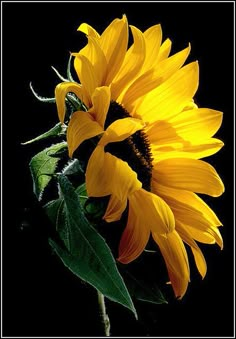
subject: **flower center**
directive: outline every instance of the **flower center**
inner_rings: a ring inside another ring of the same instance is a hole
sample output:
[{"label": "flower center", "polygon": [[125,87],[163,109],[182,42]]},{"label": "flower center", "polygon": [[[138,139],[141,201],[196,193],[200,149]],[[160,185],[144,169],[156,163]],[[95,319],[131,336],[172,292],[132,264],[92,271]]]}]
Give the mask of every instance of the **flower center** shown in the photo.
[{"label": "flower center", "polygon": [[[105,148],[105,151],[107,151],[121,159],[127,162],[132,169],[137,173],[138,179],[142,182],[144,190],[151,191],[152,163],[152,156],[149,143],[147,137],[143,131],[138,131],[126,139],[120,142],[109,143]],[[105,129],[112,123],[118,119],[130,117],[129,113],[122,106],[113,100],[110,104],[105,123]]]}]

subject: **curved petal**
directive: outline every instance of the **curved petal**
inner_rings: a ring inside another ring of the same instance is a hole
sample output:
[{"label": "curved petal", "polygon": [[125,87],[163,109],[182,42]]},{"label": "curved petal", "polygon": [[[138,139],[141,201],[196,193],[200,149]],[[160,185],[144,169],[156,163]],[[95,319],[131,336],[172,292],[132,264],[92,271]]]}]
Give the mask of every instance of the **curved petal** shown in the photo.
[{"label": "curved petal", "polygon": [[152,26],[145,31],[143,35],[144,35],[146,46],[146,56],[144,64],[142,70],[142,74],[151,68],[158,66],[157,65],[157,57],[160,49],[162,38],[162,32],[161,25],[160,24]]},{"label": "curved petal", "polygon": [[198,109],[187,110],[172,119],[171,120],[171,124],[175,130],[177,134],[186,140],[191,140],[189,141],[195,142],[212,137],[218,130],[222,124],[223,114],[222,112],[206,108],[196,108]]},{"label": "curved petal", "polygon": [[128,43],[128,26],[127,19],[124,14],[122,19],[115,19],[105,30],[102,34],[99,42],[104,53],[106,57],[108,68],[107,77],[105,81],[105,84],[109,85],[119,70],[124,60],[127,49]]},{"label": "curved petal", "polygon": [[87,100],[91,105],[91,97],[95,89],[100,86],[99,81],[99,80],[93,66],[89,60],[83,55],[77,54],[77,55],[74,60],[74,66],[81,83],[84,88],[87,95]]},{"label": "curved petal", "polygon": [[80,31],[87,35],[98,39],[100,36],[94,28],[86,23],[82,23],[78,28],[77,31]]},{"label": "curved petal", "polygon": [[55,89],[55,96],[58,114],[59,119],[61,123],[64,123],[66,107],[65,104],[65,98],[67,94],[67,93],[72,92],[82,101],[83,101],[83,91],[81,85],[77,84],[73,82],[63,82],[59,84],[58,84]]},{"label": "curved petal", "polygon": [[186,211],[191,214],[196,216],[196,225],[200,219],[205,219],[204,223],[206,223],[210,226],[218,227],[223,224],[221,222],[213,211],[199,196],[192,192],[184,190],[180,190],[164,186],[160,184],[153,180],[152,184],[152,188],[154,192],[165,200],[171,208],[177,209],[186,213]]},{"label": "curved petal", "polygon": [[106,130],[103,136],[99,142],[100,145],[104,146],[108,144],[108,143],[121,141],[127,138],[131,135],[135,133],[136,131],[140,130],[144,127],[144,123],[141,120],[132,118],[122,118],[124,119],[119,119],[112,123]]},{"label": "curved petal", "polygon": [[90,158],[87,166],[86,175],[86,186],[89,197],[90,196],[98,197],[113,194],[122,202],[126,199],[129,194],[138,189],[142,186],[141,182],[137,178],[137,174],[129,167],[128,163],[114,156],[107,152],[105,154],[103,146],[98,145],[92,154]]},{"label": "curved petal", "polygon": [[[98,85],[101,86],[104,82],[104,80],[107,75],[107,62],[104,54],[101,48],[99,43],[96,38],[89,36],[88,37],[88,44],[82,49],[81,49],[79,53],[72,53],[73,56],[78,57],[76,56],[82,55],[88,59],[91,64],[92,64],[96,79],[98,79]],[[78,60],[75,62],[78,63]]]},{"label": "curved petal", "polygon": [[178,225],[178,231],[185,230],[186,230],[193,239],[199,242],[207,244],[213,244],[217,243],[220,248],[223,249],[223,240],[218,228],[216,227],[210,227],[199,222],[197,225],[195,221],[192,223],[190,217],[186,218],[186,220],[180,215],[176,215],[176,212],[174,212],[176,216],[176,221]]},{"label": "curved petal", "polygon": [[104,128],[105,121],[110,104],[110,90],[108,87],[105,86],[96,88],[92,96],[92,107],[89,111],[94,118],[94,120],[98,122],[101,127]]},{"label": "curved petal", "polygon": [[121,240],[119,246],[119,256],[117,260],[124,264],[126,264],[134,260],[142,253],[146,246],[150,236],[150,230],[147,224],[143,223],[143,218],[140,217],[141,212],[136,209],[136,205],[130,202],[129,207],[128,219],[126,227],[122,235]]},{"label": "curved petal", "polygon": [[161,184],[169,187],[191,191],[196,193],[200,193],[207,194],[214,197],[219,196],[224,192],[224,186],[219,176],[213,167],[209,164],[201,160],[182,158],[175,158],[173,159],[169,159],[163,160],[154,165],[153,174],[153,179]]},{"label": "curved petal", "polygon": [[117,198],[114,194],[112,194],[109,200],[109,201],[104,217],[103,215],[103,219],[107,222],[111,222],[115,221],[120,220],[121,217],[127,205],[127,200],[126,198],[121,201],[121,200]]},{"label": "curved petal", "polygon": [[93,119],[91,115],[87,112],[81,111],[76,111],[78,112],[74,112],[68,126],[67,131],[67,140],[69,152],[69,155],[71,158],[74,152],[79,146],[82,142],[93,137],[98,135],[104,132],[100,125],[95,121]]},{"label": "curved petal", "polygon": [[189,266],[187,253],[181,238],[175,230],[173,232],[169,233],[165,236],[156,233],[152,233],[153,238],[159,247],[164,258],[167,268],[170,280],[176,297],[178,298],[182,298],[186,291],[188,286],[189,278]]},{"label": "curved petal", "polygon": [[191,45],[189,43],[188,47],[161,61],[162,62],[159,61],[156,68],[156,72],[155,76],[163,82],[165,81],[171,76],[179,69],[180,69],[185,62],[189,54],[191,49]]},{"label": "curved petal", "polygon": [[172,43],[170,39],[168,37],[162,44],[160,47],[160,48],[157,58],[156,63],[158,64],[162,61],[168,58],[169,55],[171,50]]},{"label": "curved petal", "polygon": [[206,261],[203,254],[201,250],[197,244],[192,238],[186,230],[182,228],[181,229],[178,227],[178,223],[176,221],[176,229],[182,240],[188,245],[189,245],[192,251],[195,261],[197,268],[203,279],[205,277],[207,270],[207,266]]},{"label": "curved petal", "polygon": [[163,120],[167,121],[181,112],[183,109],[190,101],[193,97],[197,89],[198,85],[198,62],[193,62],[180,69],[176,72],[169,78],[166,81],[146,95],[144,99],[138,107],[137,110],[137,114],[140,115],[145,122],[153,123],[157,120]]},{"label": "curved petal", "polygon": [[145,57],[146,50],[145,45],[145,41],[142,32],[135,27],[130,25],[133,34],[134,42],[127,52],[123,63],[119,71],[116,76],[113,80],[111,87],[112,99],[120,102],[119,96],[138,75],[142,67]]},{"label": "curved petal", "polygon": [[150,144],[151,148],[151,152],[153,157],[153,164],[156,164],[163,160],[174,158],[183,158],[200,159],[209,156],[218,152],[224,145],[224,144],[221,140],[213,138],[207,139],[197,143],[198,144],[194,144],[179,137],[175,137],[172,143],[158,146],[155,144]]},{"label": "curved petal", "polygon": [[140,189],[129,196],[129,201],[136,210],[136,212],[139,216],[139,218],[151,231],[162,234],[165,234],[173,231],[175,227],[175,223],[174,216],[170,208],[163,199],[156,195],[143,189]]}]

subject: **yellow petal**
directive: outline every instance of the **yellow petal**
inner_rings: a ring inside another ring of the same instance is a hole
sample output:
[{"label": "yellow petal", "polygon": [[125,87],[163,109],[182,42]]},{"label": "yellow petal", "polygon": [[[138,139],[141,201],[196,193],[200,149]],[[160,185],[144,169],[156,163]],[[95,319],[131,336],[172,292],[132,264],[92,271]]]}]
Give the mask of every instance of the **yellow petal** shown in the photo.
[{"label": "yellow petal", "polygon": [[183,243],[178,233],[174,230],[173,232],[169,233],[165,236],[163,236],[157,233],[152,233],[153,237],[155,241],[159,247],[164,258],[167,268],[170,280],[176,297],[182,298],[186,291],[188,286],[189,278],[189,266],[187,253]]},{"label": "yellow petal", "polygon": [[124,264],[126,264],[134,260],[142,253],[146,246],[149,239],[150,234],[150,230],[147,224],[143,222],[143,218],[140,218],[140,214],[137,210],[135,204],[130,203],[129,208],[128,219],[126,227],[122,235],[119,247],[119,256],[117,260]]},{"label": "yellow petal", "polygon": [[157,57],[159,52],[162,39],[162,32],[161,25],[159,24],[151,27],[145,31],[143,35],[144,35],[146,46],[146,58],[142,69],[142,73],[146,72],[148,70],[153,67],[157,66]]},{"label": "yellow petal", "polygon": [[124,119],[119,119],[114,122],[108,127],[100,141],[99,144],[104,146],[108,144],[108,143],[121,141],[127,138],[131,135],[133,134],[144,127],[144,123],[141,120],[132,118],[122,118]]},{"label": "yellow petal", "polygon": [[110,90],[108,87],[104,86],[96,88],[92,96],[92,107],[89,111],[92,116],[93,116],[95,121],[97,121],[102,128],[104,128],[105,121],[110,104]]},{"label": "yellow petal", "polygon": [[127,205],[127,200],[126,198],[121,201],[122,200],[118,199],[114,194],[110,197],[109,201],[105,214],[103,217],[103,219],[107,222],[113,222],[119,220],[120,220],[121,217]]},{"label": "yellow petal", "polygon": [[223,248],[223,240],[218,228],[211,226],[213,227],[209,227],[199,222],[197,225],[195,221],[191,222],[191,218],[189,216],[186,221],[182,216],[175,213],[176,217],[176,222],[178,225],[178,231],[185,230],[187,231],[192,238],[199,242],[207,244],[213,244],[217,243],[222,250]]},{"label": "yellow petal", "polygon": [[[88,44],[82,49],[81,49],[79,53],[72,53],[72,55],[76,57],[80,55],[82,55],[86,57],[89,61],[93,67],[93,70],[97,80],[98,78],[98,85],[101,86],[104,82],[105,78],[107,75],[107,61],[98,41],[93,37],[88,36]],[[79,63],[76,59],[75,64]]]},{"label": "yellow petal", "polygon": [[111,85],[112,99],[120,102],[122,101],[118,98],[121,93],[125,91],[128,86],[138,75],[142,67],[145,57],[146,50],[145,45],[145,41],[142,32],[135,27],[130,25],[133,34],[134,42],[127,52],[123,63],[119,71],[113,81]]},{"label": "yellow petal", "polygon": [[82,32],[87,35],[98,39],[100,36],[95,29],[86,23],[82,23],[78,28],[77,30]]},{"label": "yellow petal", "polygon": [[92,154],[89,160],[86,172],[86,186],[89,197],[90,196],[98,197],[113,194],[122,202],[126,199],[129,194],[138,189],[142,186],[141,182],[137,178],[137,174],[129,167],[128,163],[114,156],[107,152],[105,153],[103,147],[98,145]]},{"label": "yellow petal", "polygon": [[217,227],[223,224],[221,222],[213,211],[199,196],[192,192],[184,190],[180,190],[161,185],[154,180],[152,182],[152,188],[155,193],[163,198],[168,204],[172,208],[177,209],[184,212],[185,214],[187,210],[191,214],[196,215],[196,226],[200,218],[204,218],[206,224]]},{"label": "yellow petal", "polygon": [[180,69],[175,73],[167,80],[162,84],[152,91],[146,95],[144,99],[137,109],[137,114],[141,116],[144,121],[147,122],[152,123],[158,120],[168,120],[176,115],[181,112],[183,108],[187,105],[194,95],[197,89],[198,85],[198,62],[194,62],[187,65]]},{"label": "yellow petal", "polygon": [[170,39],[169,38],[165,40],[161,46],[157,57],[156,63],[159,64],[159,63],[167,58],[168,58],[169,54],[170,54],[171,48],[172,43]]},{"label": "yellow petal", "polygon": [[175,224],[174,216],[171,210],[164,200],[156,195],[143,189],[133,192],[133,194],[129,196],[129,204],[131,204],[136,211],[137,216],[151,231],[162,234],[165,234],[173,231]]},{"label": "yellow petal", "polygon": [[200,159],[209,156],[218,152],[224,145],[224,144],[221,140],[213,138],[202,140],[196,144],[193,144],[179,137],[175,136],[175,138],[172,143],[163,145],[157,146],[159,144],[151,144],[151,151],[153,158],[153,164],[157,163],[163,160],[173,158],[183,158]]},{"label": "yellow petal", "polygon": [[196,193],[200,193],[207,194],[214,197],[221,195],[224,191],[224,186],[219,176],[213,167],[209,164],[201,160],[182,158],[175,158],[173,159],[169,159],[163,160],[154,165],[153,176],[154,180],[163,185],[179,189],[188,190]]},{"label": "yellow petal", "polygon": [[92,116],[87,112],[81,111],[76,111],[78,112],[74,112],[68,126],[67,133],[67,138],[69,153],[69,155],[71,158],[74,152],[79,146],[82,142],[93,137],[102,133],[103,133],[103,128],[95,121],[94,121]]},{"label": "yellow petal", "polygon": [[128,25],[126,16],[124,15],[122,19],[115,19],[106,29],[102,34],[99,42],[104,53],[105,54],[108,66],[108,70],[107,77],[105,81],[105,84],[109,85],[119,70],[124,60],[127,49],[128,41]]},{"label": "yellow petal", "polygon": [[151,69],[146,72],[138,77],[130,86],[126,91],[123,97],[122,98],[122,103],[128,112],[132,115],[136,113],[135,110],[137,103],[136,101],[140,102],[140,98],[141,98],[155,88],[160,84],[160,80],[159,78],[155,78],[155,75],[154,70]]},{"label": "yellow petal", "polygon": [[98,77],[92,64],[91,63],[85,56],[79,54],[75,57],[74,62],[74,66],[81,83],[84,88],[88,98],[87,99],[90,104],[91,102],[91,97],[95,89],[95,88],[100,86]]},{"label": "yellow petal", "polygon": [[155,75],[157,78],[162,80],[162,82],[166,81],[169,77],[173,75],[178,69],[182,67],[182,66],[186,60],[190,52],[191,48],[190,44],[189,43],[188,47],[179,52],[178,52],[170,57],[158,62],[156,69],[156,73]]},{"label": "yellow petal", "polygon": [[223,113],[218,111],[206,108],[199,108],[185,111],[180,114],[172,119],[171,120],[171,124],[175,130],[177,134],[186,140],[189,140],[193,142],[212,137],[216,133],[220,127],[222,123]]},{"label": "yellow petal", "polygon": [[58,114],[59,119],[61,123],[63,123],[65,118],[65,113],[66,109],[65,102],[65,98],[67,94],[67,93],[72,92],[81,100],[83,101],[83,93],[81,85],[77,84],[73,82],[63,82],[59,84],[58,84],[55,89],[55,96]]},{"label": "yellow petal", "polygon": [[207,265],[203,254],[196,242],[194,241],[187,231],[188,230],[182,229],[180,230],[178,227],[178,223],[176,223],[176,229],[182,240],[191,247],[192,252],[194,257],[197,268],[203,279],[205,277],[207,270]]}]

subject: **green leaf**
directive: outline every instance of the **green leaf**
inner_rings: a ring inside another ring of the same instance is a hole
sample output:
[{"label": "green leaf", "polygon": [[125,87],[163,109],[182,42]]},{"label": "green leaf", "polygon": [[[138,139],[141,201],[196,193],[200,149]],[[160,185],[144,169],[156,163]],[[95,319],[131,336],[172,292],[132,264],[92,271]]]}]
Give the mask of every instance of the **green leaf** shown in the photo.
[{"label": "green leaf", "polygon": [[49,137],[54,137],[59,135],[65,133],[66,127],[64,124],[58,123],[52,128],[46,132],[42,134],[37,137],[26,142],[20,144],[25,145],[30,144],[37,141],[42,140]]},{"label": "green leaf", "polygon": [[58,177],[59,186],[61,191],[61,196],[64,200],[65,205],[66,224],[65,226],[68,230],[68,243],[65,249],[50,239],[50,243],[65,265],[76,275],[96,288],[109,299],[119,303],[128,308],[137,316],[132,300],[121,276],[117,268],[116,263],[108,246],[105,241],[89,223],[87,219],[85,218],[81,204],[77,194],[69,181],[63,174]]},{"label": "green leaf", "polygon": [[50,220],[55,226],[58,233],[66,248],[70,249],[69,232],[66,216],[64,202],[65,201],[61,198],[58,199],[53,201],[51,201],[44,206],[45,211],[48,216]]},{"label": "green leaf", "polygon": [[146,281],[143,279],[138,278],[133,274],[127,270],[125,270],[122,275],[123,275],[125,282],[132,297],[134,297],[138,300],[156,304],[159,304],[168,303],[156,283],[152,281]]},{"label": "green leaf", "polygon": [[43,192],[46,186],[47,186],[56,170],[59,159],[60,161],[60,156],[56,154],[62,150],[62,149],[67,147],[67,142],[63,142],[51,146],[45,149],[36,155],[32,158],[29,165],[31,173],[33,180],[33,190],[38,200],[41,200]]},{"label": "green leaf", "polygon": [[81,167],[80,163],[78,159],[72,159],[74,160],[70,160],[67,164],[62,171],[63,174],[66,175],[72,175],[80,173],[83,173],[83,171]]}]

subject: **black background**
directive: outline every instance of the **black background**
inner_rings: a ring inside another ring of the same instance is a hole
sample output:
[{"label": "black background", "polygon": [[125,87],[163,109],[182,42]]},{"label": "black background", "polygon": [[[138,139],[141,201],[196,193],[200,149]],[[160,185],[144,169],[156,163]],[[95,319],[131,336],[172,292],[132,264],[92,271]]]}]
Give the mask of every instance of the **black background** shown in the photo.
[{"label": "black background", "polygon": [[177,51],[186,47],[190,41],[192,49],[189,61],[198,59],[200,67],[200,86],[196,96],[199,106],[213,108],[224,112],[223,124],[217,136],[225,142],[225,146],[220,152],[209,159],[221,176],[226,186],[226,194],[216,199],[206,200],[217,213],[224,226],[221,230],[224,240],[224,248],[222,252],[217,246],[201,246],[208,262],[208,273],[203,281],[193,272],[194,277],[183,300],[177,302],[172,299],[168,305],[136,304],[137,308],[140,313],[140,319],[137,323],[129,311],[114,303],[108,301],[107,306],[112,326],[111,336],[229,336],[233,334],[233,174],[233,3],[109,3],[3,3],[3,128],[3,311],[3,336],[103,336],[99,321],[95,291],[77,280],[52,254],[48,244],[48,224],[32,191],[32,183],[28,167],[31,156],[41,149],[42,145],[23,146],[19,144],[37,135],[51,127],[57,121],[56,106],[39,103],[28,89],[31,80],[37,92],[44,96],[52,96],[57,79],[50,66],[56,67],[64,75],[70,51],[78,51],[85,41],[81,34],[76,31],[81,22],[87,22],[100,32],[115,18],[126,14],[130,23],[143,30],[157,23],[162,24],[164,38],[169,37],[173,42],[173,51]]}]

